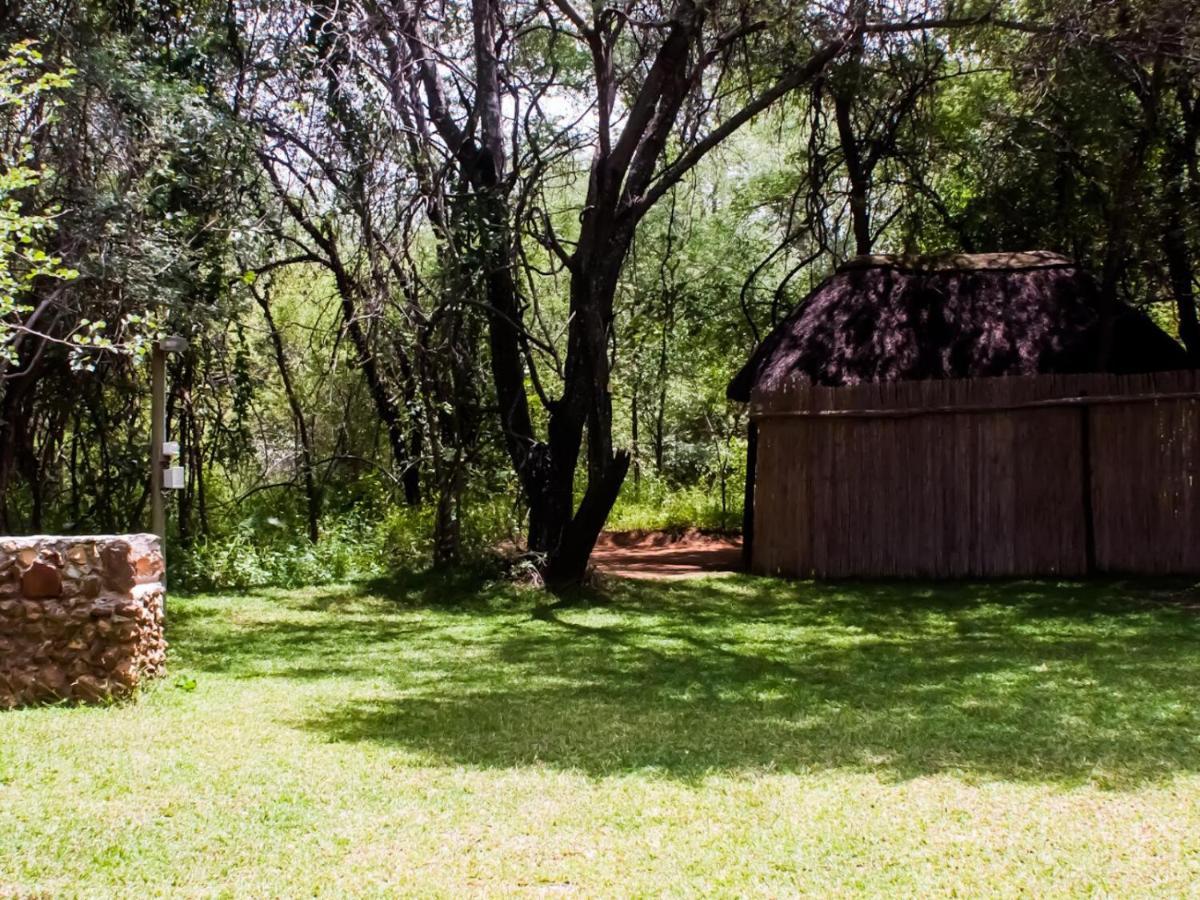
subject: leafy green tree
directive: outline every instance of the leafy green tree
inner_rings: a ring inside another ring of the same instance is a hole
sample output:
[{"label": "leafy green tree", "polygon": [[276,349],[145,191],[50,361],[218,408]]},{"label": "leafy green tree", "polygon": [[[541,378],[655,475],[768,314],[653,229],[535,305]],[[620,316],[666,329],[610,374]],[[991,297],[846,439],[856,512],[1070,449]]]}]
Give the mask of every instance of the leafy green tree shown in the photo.
[{"label": "leafy green tree", "polygon": [[26,302],[37,279],[71,280],[79,273],[64,264],[62,258],[47,252],[48,237],[55,231],[55,206],[38,210],[37,189],[42,179],[42,171],[29,164],[34,155],[33,142],[47,126],[61,102],[54,94],[70,86],[73,68],[41,72],[43,58],[33,41],[14,42],[0,63],[0,104],[4,125],[0,133],[0,379],[18,359],[15,344],[31,333],[36,334],[37,318],[30,315],[36,311]]}]

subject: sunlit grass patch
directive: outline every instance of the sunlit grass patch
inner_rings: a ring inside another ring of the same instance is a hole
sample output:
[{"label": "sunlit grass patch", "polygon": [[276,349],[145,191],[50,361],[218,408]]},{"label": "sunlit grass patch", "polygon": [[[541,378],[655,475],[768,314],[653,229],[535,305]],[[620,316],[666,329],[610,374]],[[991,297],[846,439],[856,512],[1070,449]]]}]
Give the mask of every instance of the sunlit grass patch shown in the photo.
[{"label": "sunlit grass patch", "polygon": [[539,593],[465,578],[410,577],[371,585],[170,598],[171,673],[134,704],[109,708],[40,708],[0,715],[0,893],[96,894],[620,894],[1035,893],[1180,894],[1200,881],[1200,619],[1159,592],[1122,584],[815,585],[743,578],[651,584],[618,582],[556,609]]}]

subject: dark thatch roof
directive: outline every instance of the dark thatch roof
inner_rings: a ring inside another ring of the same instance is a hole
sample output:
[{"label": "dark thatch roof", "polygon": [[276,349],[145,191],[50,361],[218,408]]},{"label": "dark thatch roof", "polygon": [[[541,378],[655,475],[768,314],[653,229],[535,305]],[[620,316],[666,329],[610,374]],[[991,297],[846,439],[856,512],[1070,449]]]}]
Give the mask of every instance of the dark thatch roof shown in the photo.
[{"label": "dark thatch roof", "polygon": [[[793,312],[770,333],[728,387],[728,398],[746,402],[754,388],[770,389],[796,377],[829,387],[868,382],[1095,371],[1100,331],[1098,288],[1093,277],[1064,257],[1044,252],[926,257],[861,257],[847,263],[806,297]],[[1188,368],[1184,349],[1141,312],[1121,304],[1115,321],[1113,346],[1106,369],[1120,374]]]}]

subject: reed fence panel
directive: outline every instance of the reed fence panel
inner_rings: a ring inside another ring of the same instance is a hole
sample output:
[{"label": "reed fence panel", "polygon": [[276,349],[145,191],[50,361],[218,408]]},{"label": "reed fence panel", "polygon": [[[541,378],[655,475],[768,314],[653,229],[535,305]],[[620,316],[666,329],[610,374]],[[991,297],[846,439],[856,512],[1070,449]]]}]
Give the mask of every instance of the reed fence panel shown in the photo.
[{"label": "reed fence panel", "polygon": [[757,430],[750,568],[763,573],[825,577],[929,577],[1077,575],[1089,572],[1200,573],[1200,480],[1196,479],[1200,444],[1200,379],[1191,371],[1142,376],[1064,375],[860,385],[837,389],[796,384],[753,398],[751,411]]}]

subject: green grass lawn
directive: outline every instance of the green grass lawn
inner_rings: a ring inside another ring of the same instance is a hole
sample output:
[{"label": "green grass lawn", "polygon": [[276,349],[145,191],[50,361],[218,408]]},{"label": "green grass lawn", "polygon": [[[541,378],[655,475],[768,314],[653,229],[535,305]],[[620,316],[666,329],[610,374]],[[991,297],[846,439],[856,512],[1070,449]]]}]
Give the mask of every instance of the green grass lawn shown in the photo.
[{"label": "green grass lawn", "polygon": [[1124,584],[816,585],[745,578],[661,584],[617,584],[588,607],[537,609],[544,596],[510,587],[417,578],[386,585],[170,598],[171,674],[134,703],[108,708],[40,708],[0,714],[0,896],[545,895],[1182,895],[1200,886],[1200,616],[1158,591]]}]

